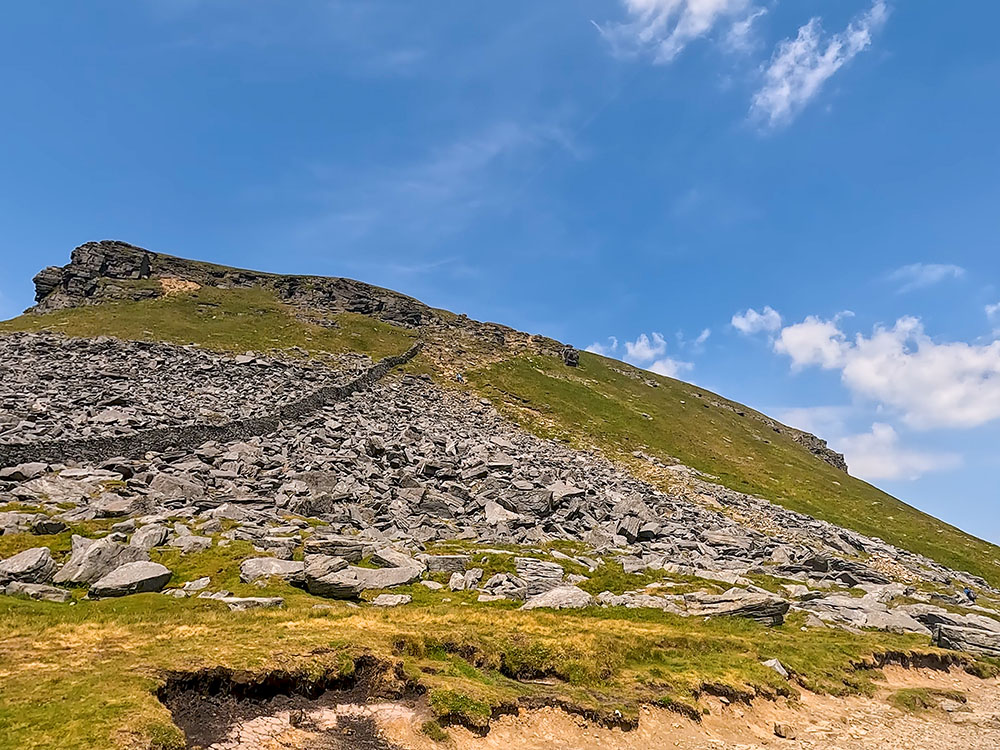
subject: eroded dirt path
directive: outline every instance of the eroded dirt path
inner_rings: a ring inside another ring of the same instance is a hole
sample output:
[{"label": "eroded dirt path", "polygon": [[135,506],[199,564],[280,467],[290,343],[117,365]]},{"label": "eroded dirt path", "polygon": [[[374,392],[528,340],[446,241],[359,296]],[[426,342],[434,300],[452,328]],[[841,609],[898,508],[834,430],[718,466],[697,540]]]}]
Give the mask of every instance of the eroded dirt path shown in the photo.
[{"label": "eroded dirt path", "polygon": [[[684,750],[751,750],[781,748],[809,750],[993,750],[1000,748],[1000,681],[984,681],[961,672],[948,673],[887,668],[884,686],[874,698],[837,698],[804,693],[799,703],[759,701],[752,707],[723,704],[715,699],[710,705],[711,712],[700,725],[661,709],[644,709],[637,730],[630,732],[602,728],[556,709],[541,709],[499,719],[486,737],[478,737],[463,729],[449,729],[456,750],[649,750],[653,748],[680,748]],[[969,701],[959,710],[934,710],[916,715],[898,710],[888,702],[889,695],[902,688],[925,688],[962,691]],[[397,744],[417,750],[441,747],[416,733],[413,727],[397,722],[384,724],[384,732]],[[790,727],[795,739],[778,738],[774,732],[776,722]]]},{"label": "eroded dirt path", "polygon": [[[1000,747],[1000,679],[984,681],[957,670],[949,672],[887,668],[879,692],[871,698],[840,698],[803,693],[799,701],[758,701],[752,706],[729,704],[715,698],[701,701],[710,711],[699,724],[663,709],[644,708],[636,731],[604,728],[555,708],[526,711],[496,720],[487,736],[478,736],[462,728],[450,728],[447,743],[436,742],[420,731],[430,714],[422,702],[344,702],[345,694],[329,693],[319,699],[281,698],[259,703],[236,703],[226,699],[203,698],[174,715],[186,729],[192,746],[218,750],[515,750],[650,750],[654,748],[679,748],[683,750],[907,750],[995,750]],[[889,698],[902,688],[960,692],[967,701],[944,700],[939,707],[916,714],[899,710]],[[786,738],[775,735],[776,724],[783,726]]]}]

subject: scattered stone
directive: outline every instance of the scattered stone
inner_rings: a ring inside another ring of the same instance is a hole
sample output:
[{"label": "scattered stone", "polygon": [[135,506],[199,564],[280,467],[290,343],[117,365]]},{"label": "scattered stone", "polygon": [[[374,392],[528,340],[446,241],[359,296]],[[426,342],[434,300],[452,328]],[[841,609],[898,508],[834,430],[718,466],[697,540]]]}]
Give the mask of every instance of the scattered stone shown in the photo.
[{"label": "scattered stone", "polygon": [[4,590],[5,595],[27,597],[35,600],[62,603],[69,601],[71,597],[71,592],[61,588],[43,584],[19,582],[15,581],[7,584]]},{"label": "scattered stone", "polygon": [[262,578],[273,577],[288,581],[300,578],[304,570],[304,563],[300,561],[282,560],[275,558],[263,557],[265,558],[253,558],[243,561],[240,566],[240,580],[244,583],[252,583]]},{"label": "scattered stone", "polygon": [[392,594],[384,593],[375,597],[372,602],[372,605],[378,607],[394,607],[408,604],[412,601],[412,597],[407,594]]},{"label": "scattered stone", "polygon": [[542,608],[553,609],[577,609],[590,606],[594,603],[594,599],[590,594],[575,586],[560,586],[530,597],[520,609],[525,610],[530,610]]},{"label": "scattered stone", "polygon": [[787,670],[781,662],[778,659],[774,658],[773,659],[765,660],[761,662],[762,665],[771,669],[784,678],[788,679],[789,675]]}]

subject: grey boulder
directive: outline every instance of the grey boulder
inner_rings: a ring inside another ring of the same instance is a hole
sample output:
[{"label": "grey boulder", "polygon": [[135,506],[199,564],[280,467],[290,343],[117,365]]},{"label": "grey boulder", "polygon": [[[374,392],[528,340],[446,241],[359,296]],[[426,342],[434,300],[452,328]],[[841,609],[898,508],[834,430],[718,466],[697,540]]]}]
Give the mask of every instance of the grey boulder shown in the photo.
[{"label": "grey boulder", "polygon": [[270,577],[280,578],[287,581],[300,578],[304,570],[304,565],[303,561],[285,560],[268,557],[246,559],[240,566],[240,580],[244,583],[252,583],[259,579]]},{"label": "grey boulder", "polygon": [[139,593],[160,591],[169,580],[172,574],[170,570],[161,564],[148,561],[137,561],[124,564],[102,577],[91,586],[87,596],[94,598],[103,598],[124,596]]},{"label": "grey boulder", "polygon": [[530,610],[542,608],[551,609],[576,609],[591,606],[594,602],[594,598],[587,592],[575,586],[560,586],[540,594],[530,597],[520,609],[525,610]]},{"label": "grey boulder", "polygon": [[5,587],[4,594],[11,596],[21,596],[36,600],[63,603],[67,601],[71,598],[71,592],[60,588],[43,584],[16,582],[11,582]]},{"label": "grey boulder", "polygon": [[19,553],[0,562],[0,583],[11,581],[30,583],[43,583],[52,579],[57,567],[49,549],[45,547],[36,547]]},{"label": "grey boulder", "polygon": [[69,560],[55,575],[53,582],[75,584],[92,584],[114,570],[128,563],[144,561],[148,560],[148,552],[143,549],[122,544],[110,538],[105,538],[93,541],[79,537],[73,537],[73,551]]}]

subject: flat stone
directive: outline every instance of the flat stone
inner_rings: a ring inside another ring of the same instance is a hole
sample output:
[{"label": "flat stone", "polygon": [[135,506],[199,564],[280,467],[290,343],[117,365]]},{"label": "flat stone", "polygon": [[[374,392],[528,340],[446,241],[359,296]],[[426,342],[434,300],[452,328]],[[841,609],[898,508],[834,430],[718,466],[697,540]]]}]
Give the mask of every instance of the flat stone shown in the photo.
[{"label": "flat stone", "polygon": [[551,609],[576,609],[591,606],[594,602],[594,597],[587,592],[575,586],[560,586],[530,597],[520,609],[525,610],[530,610],[542,608]]},{"label": "flat stone", "polygon": [[41,601],[64,603],[72,597],[71,592],[61,588],[43,584],[16,582],[7,583],[4,592],[7,596],[22,596]]},{"label": "flat stone", "polygon": [[224,596],[217,599],[223,602],[233,611],[243,611],[252,609],[267,608],[275,608],[283,606],[284,602],[283,598],[279,597],[244,597]]},{"label": "flat stone", "polygon": [[373,599],[372,605],[378,607],[394,607],[408,604],[412,601],[412,597],[407,594],[393,594],[383,593]]},{"label": "flat stone", "polygon": [[244,583],[252,583],[261,578],[274,577],[288,581],[301,577],[304,570],[304,561],[284,560],[268,557],[245,559],[240,565],[240,580]]}]

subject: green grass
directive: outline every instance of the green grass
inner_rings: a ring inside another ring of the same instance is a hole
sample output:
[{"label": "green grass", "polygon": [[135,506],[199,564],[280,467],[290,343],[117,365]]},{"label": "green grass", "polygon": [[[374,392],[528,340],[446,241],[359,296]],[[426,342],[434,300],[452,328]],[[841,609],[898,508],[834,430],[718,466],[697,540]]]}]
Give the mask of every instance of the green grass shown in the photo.
[{"label": "green grass", "polygon": [[272,292],[257,288],[223,290],[212,287],[204,287],[192,292],[139,301],[124,301],[57,311],[40,315],[24,315],[0,324],[0,332],[49,330],[82,337],[106,335],[127,339],[165,341],[180,344],[196,344],[214,350],[232,352],[281,350],[297,347],[314,352],[339,353],[353,350],[376,358],[405,351],[416,339],[416,332],[347,312],[332,317],[337,327],[330,328],[313,323],[293,314],[295,310],[279,301]]},{"label": "green grass", "polygon": [[[720,483],[735,490],[759,495],[778,504],[884,540],[929,557],[951,567],[978,575],[1000,587],[1000,548],[972,536],[906,504],[867,483],[847,475],[813,456],[806,449],[750,416],[751,410],[734,405],[747,416],[709,404],[722,398],[690,384],[638,370],[620,362],[582,352],[579,368],[568,368],[553,357],[526,356],[510,359],[467,374],[470,384],[506,414],[542,436],[563,440],[579,447],[597,447],[610,457],[630,463],[642,472],[649,466],[631,456],[637,449],[665,459],[672,456],[687,465],[717,477]],[[641,372],[641,379],[627,376],[630,371]],[[644,382],[652,378],[659,386],[654,388]]]},{"label": "green grass", "polygon": [[888,701],[897,708],[908,713],[922,713],[939,709],[942,702],[946,700],[962,704],[967,703],[967,696],[960,691],[944,689],[922,688],[907,688],[893,692]]},{"label": "green grass", "polygon": [[[344,674],[344,666],[365,653],[401,668],[403,674],[426,690],[430,707],[439,720],[482,728],[492,715],[512,708],[521,699],[560,702],[599,712],[619,711],[633,717],[641,704],[669,700],[696,707],[701,687],[707,683],[763,696],[793,695],[799,686],[836,694],[873,693],[875,672],[854,667],[884,652],[928,652],[927,638],[876,633],[857,634],[826,628],[802,630],[803,618],[795,617],[776,629],[739,619],[687,619],[652,610],[594,609],[565,613],[516,611],[516,603],[475,604],[473,592],[428,592],[412,604],[388,611],[321,599],[277,581],[263,588],[238,582],[239,561],[256,554],[246,543],[238,543],[182,557],[176,550],[156,550],[152,555],[173,568],[172,586],[209,575],[214,589],[225,587],[240,595],[281,595],[286,608],[234,613],[218,602],[149,594],[99,601],[79,599],[71,606],[0,597],[0,750],[11,748],[180,748],[181,738],[154,693],[166,672],[220,666],[255,672],[276,669]],[[778,657],[796,676],[791,684],[759,663]]]}]

